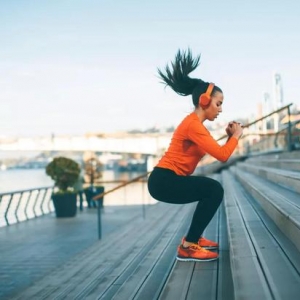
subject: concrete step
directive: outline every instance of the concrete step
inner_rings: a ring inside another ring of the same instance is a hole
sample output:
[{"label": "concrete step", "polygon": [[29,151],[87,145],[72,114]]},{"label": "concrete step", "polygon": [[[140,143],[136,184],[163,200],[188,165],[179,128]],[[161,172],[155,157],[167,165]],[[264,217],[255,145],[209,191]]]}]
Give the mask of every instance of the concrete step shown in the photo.
[{"label": "concrete step", "polygon": [[258,206],[256,202],[239,183],[231,172],[223,170],[222,175],[223,183],[225,190],[225,203],[230,250],[230,257],[235,299],[293,299],[297,298],[299,294],[300,275],[300,253],[293,243],[288,240],[274,224],[274,223]]},{"label": "concrete step", "polygon": [[292,191],[270,181],[257,176],[239,168],[240,167],[232,167],[230,170],[236,177],[244,187],[258,202],[265,211],[281,230],[294,244],[300,250],[300,200],[299,194]]},{"label": "concrete step", "polygon": [[239,163],[237,164],[238,168],[259,176],[260,177],[268,180],[280,185],[288,188],[298,193],[300,193],[300,172],[296,171],[282,170],[282,169],[267,167],[262,166],[259,162],[253,163],[255,162],[246,161],[248,162]]}]

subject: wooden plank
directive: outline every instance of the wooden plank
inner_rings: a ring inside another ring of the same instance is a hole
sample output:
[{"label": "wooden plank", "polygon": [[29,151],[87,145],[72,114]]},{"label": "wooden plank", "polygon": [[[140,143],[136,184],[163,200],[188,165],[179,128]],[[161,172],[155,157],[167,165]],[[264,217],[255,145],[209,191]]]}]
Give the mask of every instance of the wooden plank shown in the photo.
[{"label": "wooden plank", "polygon": [[300,173],[297,171],[282,170],[282,169],[267,167],[263,167],[260,165],[255,165],[248,163],[244,162],[238,164],[238,168],[259,176],[263,178],[273,182],[273,183],[278,184],[294,191],[300,193]]},{"label": "wooden plank", "polygon": [[235,188],[233,187],[234,179],[228,175],[228,171],[222,172],[222,178],[225,189],[225,206],[227,218],[227,224],[230,246],[230,257],[235,299],[272,299],[272,294],[269,288],[268,283],[262,270],[253,245],[244,224],[243,219],[237,206],[237,196],[235,192]]},{"label": "wooden plank", "polygon": [[[135,229],[134,238],[130,238],[124,237],[124,240],[128,240],[129,242],[123,244],[119,244],[114,247],[113,253],[110,253],[105,264],[109,267],[101,274],[91,274],[87,280],[83,280],[74,290],[72,294],[73,299],[81,299],[91,294],[95,297],[97,297],[114,284],[115,280],[120,277],[123,272],[125,272],[141,259],[148,250],[158,237],[159,233],[169,222],[179,211],[175,206],[169,213],[168,218],[162,219],[158,223],[157,221],[149,225],[145,228],[141,228],[138,233]],[[126,252],[121,253],[117,253],[117,248],[122,249],[126,249]],[[155,225],[157,230],[148,231]]]},{"label": "wooden plank", "polygon": [[248,199],[251,204],[253,208],[260,218],[266,227],[268,231],[273,237],[283,250],[286,255],[297,270],[300,270],[300,258],[299,251],[296,247],[288,238],[278,227],[274,222],[268,215],[256,200],[251,197]]},{"label": "wooden plank", "polygon": [[223,300],[234,299],[233,285],[231,269],[230,264],[229,250],[228,235],[226,223],[225,207],[223,202],[220,208],[219,215],[220,220],[219,223],[219,244],[220,248],[219,252],[218,273],[218,278],[217,295],[216,299]]},{"label": "wooden plank", "polygon": [[[17,299],[24,299],[24,297],[33,298],[35,294],[39,293],[41,300],[43,291],[47,291],[49,289],[55,289],[55,293],[58,298],[68,294],[69,290],[78,284],[78,281],[88,278],[90,273],[98,269],[101,271],[101,267],[111,255],[110,249],[118,243],[122,238],[123,240],[126,236],[129,240],[134,238],[138,239],[146,233],[149,227],[146,226],[153,226],[164,222],[163,216],[170,207],[166,205],[159,205],[153,210],[148,212],[148,218],[145,220],[138,219],[127,226],[124,227],[124,229],[110,237],[110,239],[105,238],[88,249],[76,257],[71,261],[62,266],[21,293],[14,298]],[[126,251],[126,247],[118,247],[119,251]],[[140,230],[136,231],[136,226],[140,226]],[[75,279],[78,274],[77,283]],[[71,280],[74,276],[74,282]],[[51,294],[50,298],[54,296]]]},{"label": "wooden plank", "polygon": [[296,171],[300,171],[300,159],[291,159],[277,158],[259,157],[255,159],[250,158],[245,161],[248,163],[259,165],[281,169],[291,170]]},{"label": "wooden plank", "polygon": [[[299,194],[293,193],[265,180],[257,180],[257,178],[251,174],[237,169],[234,169],[236,176],[250,194],[256,199],[271,218],[282,231],[295,245],[300,252],[300,210],[296,198],[299,199]],[[293,194],[295,199],[291,198]]]},{"label": "wooden plank", "polygon": [[238,200],[237,204],[242,215],[244,222],[257,254],[262,270],[266,277],[269,286],[275,299],[295,299],[299,296],[300,288],[300,269],[297,270],[288,257],[282,249],[283,245],[280,246],[275,238],[271,235],[263,222],[251,204],[249,199],[245,195],[245,191],[235,182],[235,192]]},{"label": "wooden plank", "polygon": [[[132,299],[138,292],[141,287],[152,271],[154,266],[158,263],[160,257],[165,255],[165,249],[169,243],[172,237],[182,223],[185,216],[188,211],[188,207],[176,206],[180,208],[179,214],[173,217],[171,222],[168,222],[168,224],[164,230],[159,230],[155,241],[146,247],[145,252],[136,260],[135,264],[133,264],[122,274],[118,278],[114,283],[110,289],[99,299]],[[153,293],[157,292],[154,289]]]},{"label": "wooden plank", "polygon": [[[199,262],[195,263],[195,267],[191,279],[190,284],[187,295],[187,300],[200,299],[207,299],[207,300],[211,299],[216,300],[217,282],[217,275],[218,275],[217,271],[219,262],[217,261],[213,261],[211,262]],[[207,238],[219,242],[218,235],[219,211],[218,211],[208,226],[203,235]],[[211,251],[217,251],[216,249]]]},{"label": "wooden plank", "polygon": [[204,264],[208,264],[210,262],[203,263],[195,263],[195,267],[192,276],[186,300],[203,299],[210,300],[216,300],[217,274],[217,262],[211,262],[209,266],[204,266]]},{"label": "wooden plank", "polygon": [[167,283],[164,288],[158,300],[185,300],[187,295],[191,279],[194,269],[196,262],[185,262],[176,260],[173,268],[171,272],[171,275],[168,279]]},{"label": "wooden plank", "polygon": [[[216,294],[217,268],[217,261],[209,262],[184,262],[176,261],[159,299],[163,300],[184,299],[206,299],[215,299]],[[217,240],[218,215],[216,215],[206,230],[204,235],[208,238]],[[210,298],[207,298],[208,294]]]},{"label": "wooden plank", "polygon": [[158,299],[161,292],[172,268],[174,264],[178,245],[181,239],[186,233],[190,224],[190,220],[192,215],[195,208],[193,205],[184,219],[181,223],[177,232],[175,232],[170,242],[167,246],[162,256],[157,263],[136,295],[134,299],[142,300],[147,299]]}]

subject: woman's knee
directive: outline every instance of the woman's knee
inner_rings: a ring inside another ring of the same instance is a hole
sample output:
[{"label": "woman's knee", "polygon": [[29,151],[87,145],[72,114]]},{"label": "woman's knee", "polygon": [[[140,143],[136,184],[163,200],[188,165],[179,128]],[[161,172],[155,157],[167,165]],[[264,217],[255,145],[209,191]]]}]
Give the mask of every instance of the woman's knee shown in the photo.
[{"label": "woman's knee", "polygon": [[214,194],[214,199],[218,200],[220,203],[223,199],[224,195],[224,191],[223,186],[219,183],[221,182],[215,181],[213,190]]}]

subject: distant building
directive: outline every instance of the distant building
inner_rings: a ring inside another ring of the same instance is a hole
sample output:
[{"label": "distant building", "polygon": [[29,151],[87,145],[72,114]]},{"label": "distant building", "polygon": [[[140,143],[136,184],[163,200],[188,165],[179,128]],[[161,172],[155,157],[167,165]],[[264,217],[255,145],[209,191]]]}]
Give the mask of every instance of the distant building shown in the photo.
[{"label": "distant building", "polygon": [[278,73],[274,73],[273,78],[273,103],[274,103],[273,107],[275,110],[281,108],[284,104],[283,87],[281,75]]}]

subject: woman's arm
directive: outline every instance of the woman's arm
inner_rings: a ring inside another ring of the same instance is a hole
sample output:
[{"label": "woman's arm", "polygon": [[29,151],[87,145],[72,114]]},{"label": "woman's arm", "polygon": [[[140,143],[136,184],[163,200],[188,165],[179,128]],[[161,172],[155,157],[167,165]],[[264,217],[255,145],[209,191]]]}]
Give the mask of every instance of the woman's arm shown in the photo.
[{"label": "woman's arm", "polygon": [[204,125],[200,123],[195,121],[190,124],[188,132],[188,137],[203,151],[209,154],[218,160],[224,162],[226,162],[232,154],[238,144],[238,140],[242,133],[242,129],[241,125],[237,124],[233,124],[232,131],[232,135],[227,141],[225,145],[221,146],[216,141],[211,135]]}]

